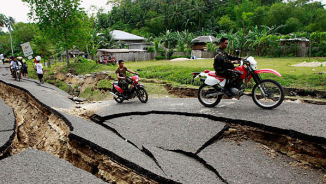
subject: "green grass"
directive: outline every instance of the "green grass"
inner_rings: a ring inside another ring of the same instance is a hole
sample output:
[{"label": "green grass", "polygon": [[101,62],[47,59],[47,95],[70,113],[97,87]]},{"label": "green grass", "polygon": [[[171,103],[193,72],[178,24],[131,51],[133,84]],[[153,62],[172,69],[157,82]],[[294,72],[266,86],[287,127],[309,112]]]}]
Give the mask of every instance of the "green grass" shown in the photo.
[{"label": "green grass", "polygon": [[58,81],[58,88],[68,93],[73,89],[70,88],[72,87],[67,84],[61,81]]},{"label": "green grass", "polygon": [[[258,63],[258,69],[271,68],[281,73],[282,77],[277,77],[276,75],[268,74],[261,74],[262,78],[271,78],[281,83],[285,87],[301,88],[319,90],[326,90],[326,74],[313,74],[318,73],[326,72],[326,67],[295,67],[290,65],[302,63],[303,61],[310,62],[314,61],[325,62],[326,58],[303,58],[255,58]],[[156,79],[172,83],[191,85],[192,76],[192,72],[199,72],[205,70],[213,70],[213,59],[196,59],[198,60],[176,61],[170,61],[166,60],[154,61],[132,62],[125,62],[126,67],[134,71],[140,69],[139,73],[141,78]],[[118,66],[96,64],[91,62],[89,63],[71,63],[68,68],[65,64],[61,71],[73,73],[80,75],[94,72],[105,71],[114,71]],[[199,86],[201,84],[198,80],[193,84]]]},{"label": "green grass", "polygon": [[145,86],[145,88],[149,96],[149,98],[156,98],[173,97],[171,98],[176,97],[176,96],[169,94],[167,90],[165,88],[163,84],[151,83],[143,83]]},{"label": "green grass", "polygon": [[106,80],[108,79],[102,79],[104,80],[100,80],[97,84],[97,88],[107,88],[105,89],[109,88],[113,88],[112,87],[111,81]]}]

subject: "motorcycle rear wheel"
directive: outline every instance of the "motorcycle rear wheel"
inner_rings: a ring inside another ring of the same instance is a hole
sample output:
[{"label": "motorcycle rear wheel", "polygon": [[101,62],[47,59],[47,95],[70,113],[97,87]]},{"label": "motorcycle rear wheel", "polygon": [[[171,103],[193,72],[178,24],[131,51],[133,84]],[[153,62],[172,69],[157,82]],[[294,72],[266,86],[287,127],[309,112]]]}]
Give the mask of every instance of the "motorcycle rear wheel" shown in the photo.
[{"label": "motorcycle rear wheel", "polygon": [[118,97],[114,97],[114,100],[118,103],[122,103],[124,100],[122,96],[121,98],[121,93],[114,89],[113,92],[115,95],[120,96]]},{"label": "motorcycle rear wheel", "polygon": [[278,107],[283,102],[285,94],[283,87],[277,82],[273,80],[269,79],[266,79],[261,81],[255,85],[252,91],[252,98],[255,103],[255,104],[264,109],[272,109]]},{"label": "motorcycle rear wheel", "polygon": [[142,103],[146,103],[148,100],[148,95],[145,89],[141,87],[139,87],[139,89],[137,91],[137,96],[138,98]]},{"label": "motorcycle rear wheel", "polygon": [[204,84],[199,87],[198,94],[197,94],[199,102],[206,107],[213,107],[217,105],[220,101],[221,100],[223,95],[215,95],[211,97],[207,97],[208,94],[213,93],[220,92],[213,86],[211,86]]}]

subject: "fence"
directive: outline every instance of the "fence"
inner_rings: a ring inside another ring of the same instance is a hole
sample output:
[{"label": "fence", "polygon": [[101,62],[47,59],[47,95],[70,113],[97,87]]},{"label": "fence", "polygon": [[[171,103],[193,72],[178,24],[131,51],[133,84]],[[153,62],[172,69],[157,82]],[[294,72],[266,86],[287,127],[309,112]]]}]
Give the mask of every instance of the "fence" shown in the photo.
[{"label": "fence", "polygon": [[153,60],[155,58],[154,53],[146,52],[129,52],[127,53],[113,53],[113,54],[117,61],[119,60],[130,61],[146,61]]},{"label": "fence", "polygon": [[196,56],[198,58],[212,58],[214,57],[214,53],[206,51],[196,50],[192,50],[192,51],[191,55],[194,56]]}]

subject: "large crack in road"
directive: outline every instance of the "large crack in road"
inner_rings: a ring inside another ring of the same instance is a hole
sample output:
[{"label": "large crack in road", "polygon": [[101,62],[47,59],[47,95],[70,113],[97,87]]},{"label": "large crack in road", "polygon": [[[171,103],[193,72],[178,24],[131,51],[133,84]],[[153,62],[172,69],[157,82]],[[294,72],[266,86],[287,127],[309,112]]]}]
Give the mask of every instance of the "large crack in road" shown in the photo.
[{"label": "large crack in road", "polygon": [[313,167],[322,170],[325,174],[326,164],[326,139],[322,137],[311,136],[291,130],[287,130],[264,125],[255,122],[214,116],[206,114],[166,111],[156,111],[136,112],[120,113],[102,117],[97,115],[93,115],[89,117],[93,121],[109,131],[113,132],[121,138],[138,149],[153,160],[163,172],[165,176],[159,176],[127,160],[120,157],[114,153],[72,133],[73,128],[70,122],[62,115],[39,101],[27,91],[21,88],[0,82],[0,95],[7,105],[13,108],[16,117],[15,134],[12,138],[10,146],[2,152],[1,159],[5,158],[29,148],[45,151],[70,162],[77,167],[87,171],[108,182],[149,183],[179,183],[176,181],[169,179],[168,174],[153,151],[154,149],[145,145],[140,146],[132,140],[125,137],[123,133],[106,123],[107,121],[120,118],[139,116],[146,118],[147,115],[162,115],[194,117],[208,119],[215,122],[222,122],[225,124],[223,128],[216,132],[196,150],[192,151],[180,149],[172,149],[156,146],[158,149],[183,155],[195,160],[208,170],[214,173],[219,180],[224,183],[228,183],[228,179],[221,174],[218,168],[214,168],[209,162],[200,156],[201,152],[211,145],[223,139],[228,139],[237,142],[249,139],[264,144],[269,148],[290,156],[303,163],[307,163]]},{"label": "large crack in road", "polygon": [[48,152],[60,158],[67,160],[75,166],[91,173],[107,182],[147,183],[176,183],[176,182],[154,174],[118,156],[106,149],[102,148],[91,142],[71,133],[73,129],[70,122],[62,115],[39,101],[28,92],[21,88],[1,82],[0,85],[0,96],[9,107],[13,108],[16,119],[15,132],[10,141],[10,145],[1,153],[0,158],[3,159],[23,151],[30,148]]}]

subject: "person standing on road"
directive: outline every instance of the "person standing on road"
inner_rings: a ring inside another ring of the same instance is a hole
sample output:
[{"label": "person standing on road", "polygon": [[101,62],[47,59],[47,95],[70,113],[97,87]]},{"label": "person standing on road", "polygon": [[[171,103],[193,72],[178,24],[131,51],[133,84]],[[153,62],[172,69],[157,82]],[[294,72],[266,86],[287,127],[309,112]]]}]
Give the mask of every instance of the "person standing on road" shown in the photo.
[{"label": "person standing on road", "polygon": [[22,74],[24,77],[28,77],[28,68],[27,64],[25,60],[23,60],[22,67]]},{"label": "person standing on road", "polygon": [[40,63],[41,61],[41,57],[39,56],[38,55],[35,59],[37,63],[35,65],[35,69],[37,73],[38,77],[40,81],[40,83],[43,83],[43,74],[44,72],[42,63]]},{"label": "person standing on road", "polygon": [[127,90],[128,88],[128,83],[132,82],[127,80],[129,79],[126,79],[126,73],[127,71],[131,73],[135,74],[137,73],[131,70],[127,69],[128,68],[124,66],[124,62],[123,60],[119,60],[118,63],[119,63],[119,67],[117,68],[115,72],[117,77],[119,81],[119,84],[118,84],[123,90]]},{"label": "person standing on road", "polygon": [[224,51],[227,48],[228,44],[228,38],[222,37],[220,40],[220,47],[216,50],[214,59],[214,63],[213,65],[217,75],[219,75],[230,78],[222,89],[226,94],[228,96],[232,96],[231,92],[229,90],[230,86],[231,88],[230,84],[239,77],[234,71],[233,69],[235,68],[233,64],[239,64],[239,61],[237,61],[243,59],[238,57],[228,55],[228,53]]}]

